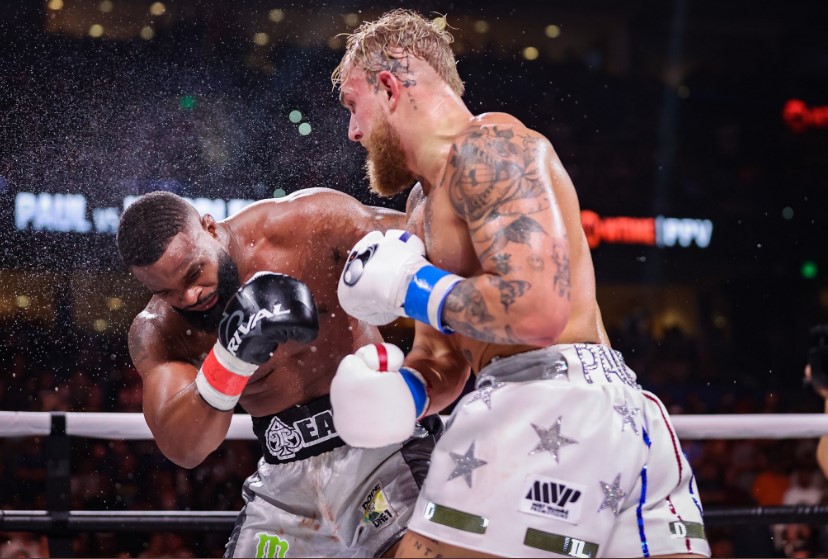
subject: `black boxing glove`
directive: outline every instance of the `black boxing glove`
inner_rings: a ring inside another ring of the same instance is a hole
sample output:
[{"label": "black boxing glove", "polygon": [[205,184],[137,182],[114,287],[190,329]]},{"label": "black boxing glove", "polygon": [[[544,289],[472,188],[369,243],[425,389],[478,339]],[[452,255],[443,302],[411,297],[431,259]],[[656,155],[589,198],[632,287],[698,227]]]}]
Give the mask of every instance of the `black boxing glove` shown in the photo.
[{"label": "black boxing glove", "polygon": [[218,340],[200,368],[195,382],[198,392],[209,405],[219,410],[226,411],[233,409],[250,377],[260,365],[268,360],[280,344],[290,340],[307,343],[316,338],[319,328],[317,311],[311,292],[306,284],[290,276],[271,272],[259,272],[242,285],[226,305],[218,329]]}]

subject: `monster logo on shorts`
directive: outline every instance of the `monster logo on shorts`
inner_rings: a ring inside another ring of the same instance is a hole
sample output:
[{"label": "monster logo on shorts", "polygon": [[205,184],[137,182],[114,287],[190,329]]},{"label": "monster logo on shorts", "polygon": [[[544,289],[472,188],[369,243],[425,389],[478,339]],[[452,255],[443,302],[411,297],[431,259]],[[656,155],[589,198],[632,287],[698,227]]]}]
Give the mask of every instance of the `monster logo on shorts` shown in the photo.
[{"label": "monster logo on shorts", "polygon": [[375,243],[359,251],[354,250],[350,253],[344,269],[342,278],[345,284],[351,286],[355,285],[360,278],[367,263],[373,256],[377,247]]},{"label": "monster logo on shorts", "polygon": [[255,558],[283,558],[287,556],[287,552],[289,548],[289,544],[287,540],[281,538],[277,535],[264,532],[255,533],[258,540]]},{"label": "monster logo on shorts", "polygon": [[287,460],[293,458],[297,452],[302,448],[302,439],[300,433],[294,428],[281,421],[278,417],[273,417],[273,419],[268,427],[265,437],[267,446],[272,455],[282,460]]},{"label": "monster logo on shorts", "polygon": [[362,523],[366,525],[372,525],[378,529],[387,525],[395,518],[396,514],[391,507],[382,489],[382,484],[378,481],[360,505],[363,513]]}]

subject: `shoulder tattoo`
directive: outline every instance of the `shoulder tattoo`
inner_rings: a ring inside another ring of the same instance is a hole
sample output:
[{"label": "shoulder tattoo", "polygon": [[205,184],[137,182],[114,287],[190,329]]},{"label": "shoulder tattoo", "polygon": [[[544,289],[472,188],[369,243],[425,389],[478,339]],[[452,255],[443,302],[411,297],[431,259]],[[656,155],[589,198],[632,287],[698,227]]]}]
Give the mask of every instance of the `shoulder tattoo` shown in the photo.
[{"label": "shoulder tattoo", "polygon": [[472,236],[491,223],[498,221],[498,231],[485,241],[489,245],[480,254],[481,260],[493,255],[509,243],[528,243],[529,235],[533,233],[547,234],[533,215],[549,208],[549,186],[545,184],[539,168],[539,154],[541,138],[528,133],[515,133],[512,129],[493,126],[474,131],[452,147],[446,175],[450,199],[454,210],[468,222]]}]

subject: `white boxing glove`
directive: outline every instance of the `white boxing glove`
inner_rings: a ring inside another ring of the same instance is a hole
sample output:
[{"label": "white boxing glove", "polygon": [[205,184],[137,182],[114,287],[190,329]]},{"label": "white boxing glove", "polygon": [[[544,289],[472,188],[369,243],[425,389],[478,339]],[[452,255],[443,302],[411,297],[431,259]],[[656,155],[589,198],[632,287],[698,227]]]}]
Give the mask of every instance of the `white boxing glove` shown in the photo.
[{"label": "white boxing glove", "polygon": [[445,299],[453,287],[464,278],[434,267],[425,257],[425,248],[421,239],[408,231],[388,230],[384,235],[378,231],[371,232],[358,242],[351,251],[339,281],[338,294],[340,305],[350,315],[374,325],[388,324],[400,316],[407,316],[428,324],[444,333],[452,333],[442,322],[442,312]]},{"label": "white boxing glove", "polygon": [[402,351],[394,344],[368,344],[342,360],[331,383],[330,394],[334,425],[339,436],[349,445],[364,448],[377,448],[403,442],[412,436],[418,418],[422,416],[428,407],[427,385],[421,374],[411,369],[402,367],[404,356]]}]

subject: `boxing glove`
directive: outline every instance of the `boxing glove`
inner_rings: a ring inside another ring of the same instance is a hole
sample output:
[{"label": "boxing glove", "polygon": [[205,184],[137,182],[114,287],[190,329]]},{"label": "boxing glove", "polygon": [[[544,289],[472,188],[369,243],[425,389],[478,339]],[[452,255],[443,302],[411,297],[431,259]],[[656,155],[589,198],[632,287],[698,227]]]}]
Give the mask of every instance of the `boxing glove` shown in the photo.
[{"label": "boxing glove", "polygon": [[442,322],[442,312],[446,297],[454,286],[463,278],[435,267],[425,257],[424,243],[415,235],[406,231],[390,230],[383,235],[380,231],[371,232],[358,242],[351,251],[340,278],[337,294],[341,306],[350,315],[374,325],[388,324],[401,315],[426,323],[444,333],[452,333]]},{"label": "boxing glove", "polygon": [[221,411],[233,410],[250,377],[260,365],[268,360],[279,345],[289,340],[307,343],[315,339],[319,328],[317,311],[311,292],[306,284],[290,276],[271,272],[258,272],[240,287],[226,305],[218,329],[218,339],[199,370],[195,383],[199,394],[211,406]]},{"label": "boxing glove", "polygon": [[394,344],[382,343],[363,346],[353,354],[346,356],[340,363],[331,384],[330,393],[334,425],[341,439],[352,446],[367,448],[376,448],[402,442],[410,438],[415,428],[417,419],[423,416],[429,405],[427,383],[419,372],[402,366],[404,357],[403,352]]}]

